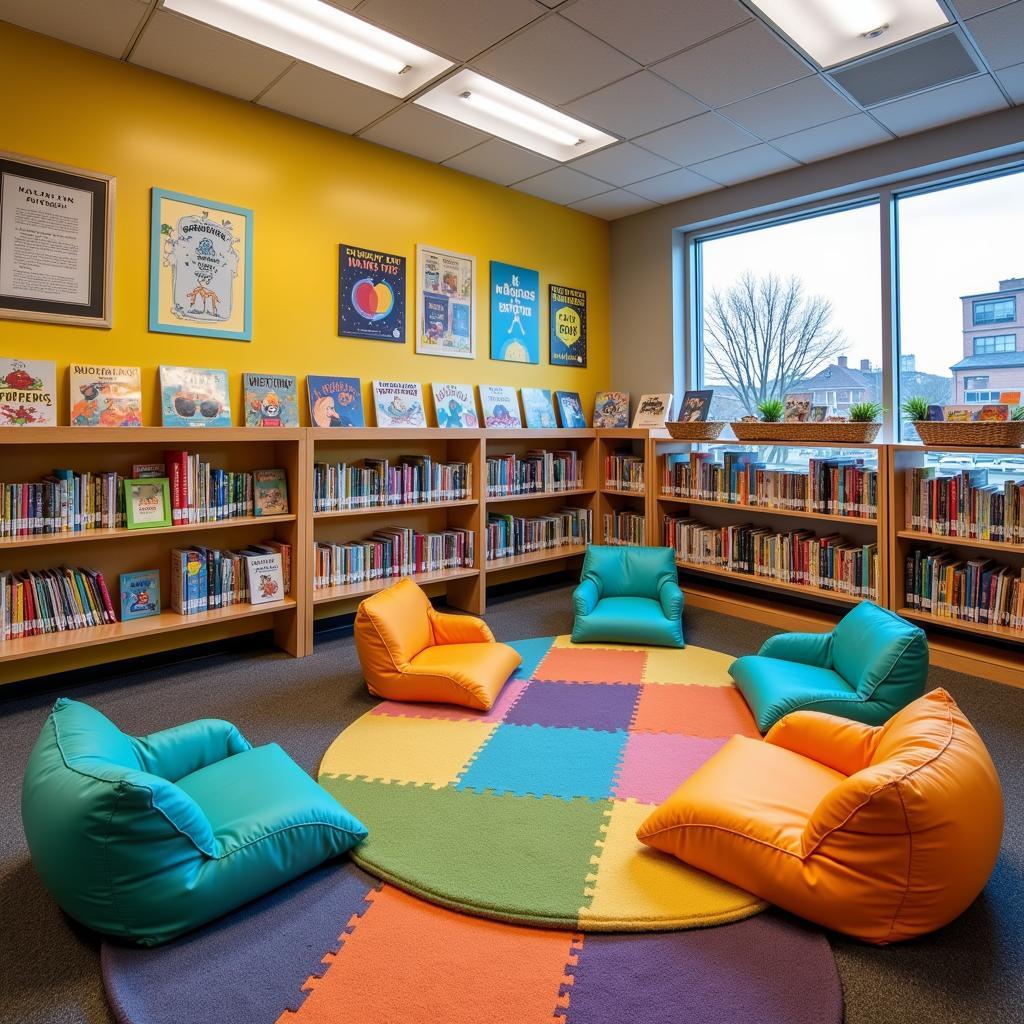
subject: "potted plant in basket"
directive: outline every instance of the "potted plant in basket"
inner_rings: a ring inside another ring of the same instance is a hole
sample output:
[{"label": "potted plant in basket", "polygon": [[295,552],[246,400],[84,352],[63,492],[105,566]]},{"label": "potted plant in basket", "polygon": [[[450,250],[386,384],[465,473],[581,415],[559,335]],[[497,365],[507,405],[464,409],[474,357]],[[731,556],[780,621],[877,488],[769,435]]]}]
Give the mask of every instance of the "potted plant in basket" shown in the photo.
[{"label": "potted plant in basket", "polygon": [[929,418],[930,404],[922,397],[917,396],[906,399],[901,408],[904,414],[913,424],[921,441],[926,445],[946,446],[1014,448],[1024,445],[1024,407],[1019,406],[1010,411],[1009,419],[964,421],[933,420]]}]

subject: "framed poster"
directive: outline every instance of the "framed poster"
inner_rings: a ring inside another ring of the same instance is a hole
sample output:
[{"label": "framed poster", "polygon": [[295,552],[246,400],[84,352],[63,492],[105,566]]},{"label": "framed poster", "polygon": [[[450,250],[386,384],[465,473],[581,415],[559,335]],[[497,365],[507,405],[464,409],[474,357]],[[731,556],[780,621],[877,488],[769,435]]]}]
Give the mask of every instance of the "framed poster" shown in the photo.
[{"label": "framed poster", "polygon": [[112,323],[112,248],[116,179],[112,176],[0,151],[0,318],[110,328]]},{"label": "framed poster", "polygon": [[252,271],[253,213],[247,209],[152,188],[149,331],[249,341],[252,335]]},{"label": "framed poster", "polygon": [[539,272],[491,260],[490,267],[491,308],[490,316],[491,358],[496,360],[535,364],[539,363]]},{"label": "framed poster", "polygon": [[550,302],[550,344],[549,361],[551,365],[571,366],[583,368],[587,367],[587,344],[586,291],[559,285],[551,284],[549,288]]},{"label": "framed poster", "polygon": [[417,244],[417,283],[418,313],[416,353],[472,359],[476,356],[475,257]]},{"label": "framed poster", "polygon": [[341,244],[340,248],[339,267],[339,336],[404,343],[406,339],[406,257]]}]

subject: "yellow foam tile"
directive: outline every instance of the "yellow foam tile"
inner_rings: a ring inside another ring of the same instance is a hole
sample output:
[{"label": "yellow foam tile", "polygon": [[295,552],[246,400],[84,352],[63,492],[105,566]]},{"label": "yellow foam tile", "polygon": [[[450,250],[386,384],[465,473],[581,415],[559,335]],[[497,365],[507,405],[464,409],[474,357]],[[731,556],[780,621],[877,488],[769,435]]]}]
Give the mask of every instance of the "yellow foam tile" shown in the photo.
[{"label": "yellow foam tile", "polygon": [[653,648],[638,644],[602,643],[573,643],[570,635],[558,635],[554,641],[551,648],[570,648],[584,650],[611,650],[648,651],[653,650]]},{"label": "yellow foam tile", "polygon": [[358,776],[385,782],[427,784],[440,788],[453,783],[497,727],[497,723],[405,718],[367,713],[343,731],[329,747],[321,763],[320,774],[339,776]]},{"label": "yellow foam tile", "polygon": [[671,684],[675,683],[725,687],[735,685],[727,670],[734,660],[734,656],[695,646],[688,646],[682,649],[646,647],[647,658],[643,676],[643,682]]}]

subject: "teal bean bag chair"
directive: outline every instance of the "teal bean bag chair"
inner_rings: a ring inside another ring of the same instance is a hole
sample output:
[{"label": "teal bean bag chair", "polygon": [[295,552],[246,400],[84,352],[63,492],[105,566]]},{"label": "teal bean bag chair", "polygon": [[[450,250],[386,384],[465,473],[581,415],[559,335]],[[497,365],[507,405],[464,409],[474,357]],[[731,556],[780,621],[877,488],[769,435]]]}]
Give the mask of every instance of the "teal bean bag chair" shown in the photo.
[{"label": "teal bean bag chair", "polygon": [[923,695],[928,671],[928,646],[924,631],[891,612],[867,601],[856,605],[829,634],[783,633],[770,638],[761,648],[758,655],[738,658],[728,669],[754,715],[762,734],[788,713],[804,709],[833,714],[873,726],[885,723],[890,717]]},{"label": "teal bean bag chair", "polygon": [[679,584],[673,549],[666,547],[592,546],[587,549],[580,583],[573,595],[575,618],[572,636],[574,642],[616,642],[681,648],[685,646],[681,618],[684,599]]},{"label": "teal bean bag chair", "polygon": [[57,701],[30,756],[23,784],[22,817],[33,864],[57,903],[74,919],[101,933],[148,946],[162,943],[209,921],[293,879],[365,838],[368,830],[274,744],[253,748],[232,724],[216,720],[196,721],[142,737],[126,736],[102,714],[85,704],[62,697]]}]

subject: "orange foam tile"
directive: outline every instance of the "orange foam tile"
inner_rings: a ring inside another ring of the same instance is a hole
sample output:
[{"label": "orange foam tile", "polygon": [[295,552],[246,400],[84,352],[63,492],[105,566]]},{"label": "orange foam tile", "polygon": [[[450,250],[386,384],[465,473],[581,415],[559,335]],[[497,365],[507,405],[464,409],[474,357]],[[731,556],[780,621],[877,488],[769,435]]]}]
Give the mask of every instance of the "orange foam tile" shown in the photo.
[{"label": "orange foam tile", "polygon": [[737,689],[721,686],[683,685],[664,686],[648,684],[643,686],[632,725],[632,731],[664,732],[709,738],[724,737],[738,734],[754,738],[761,738],[753,716]]},{"label": "orange foam tile", "polygon": [[633,650],[599,649],[588,647],[559,648],[555,647],[548,653],[532,675],[534,679],[545,681],[583,682],[594,683],[638,683],[642,681],[647,655],[644,651]]}]

